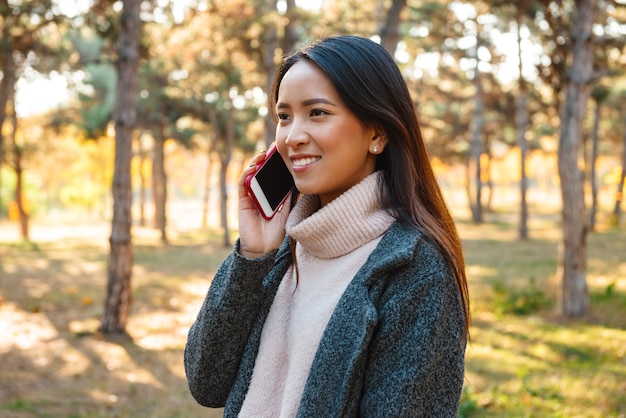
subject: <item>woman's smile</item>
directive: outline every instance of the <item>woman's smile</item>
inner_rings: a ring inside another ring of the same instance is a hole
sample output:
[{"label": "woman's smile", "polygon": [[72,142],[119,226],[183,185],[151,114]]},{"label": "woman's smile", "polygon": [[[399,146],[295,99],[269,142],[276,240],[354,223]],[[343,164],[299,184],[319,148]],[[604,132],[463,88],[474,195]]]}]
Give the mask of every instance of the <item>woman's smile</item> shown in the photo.
[{"label": "woman's smile", "polygon": [[307,166],[311,165],[315,163],[321,159],[321,157],[290,157],[291,162],[294,169],[299,168],[303,168]]},{"label": "woman's smile", "polygon": [[309,62],[298,62],[287,71],[280,85],[275,109],[278,122],[276,133],[276,142],[279,151],[293,175],[297,189],[302,193],[319,195],[323,206],[374,172],[376,157],[369,149],[375,142],[380,149],[387,143],[382,142],[375,129],[359,120],[342,101],[334,86],[326,74],[314,64]]}]

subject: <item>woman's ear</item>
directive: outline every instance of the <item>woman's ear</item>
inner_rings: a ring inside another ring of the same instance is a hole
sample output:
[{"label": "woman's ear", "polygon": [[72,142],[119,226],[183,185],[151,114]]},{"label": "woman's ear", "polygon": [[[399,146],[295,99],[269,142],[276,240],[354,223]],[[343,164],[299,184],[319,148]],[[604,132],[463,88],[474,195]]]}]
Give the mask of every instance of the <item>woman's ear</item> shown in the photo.
[{"label": "woman's ear", "polygon": [[383,152],[388,142],[388,138],[386,133],[384,129],[378,125],[374,125],[374,133],[371,139],[370,144],[370,152],[373,154],[379,154]]}]

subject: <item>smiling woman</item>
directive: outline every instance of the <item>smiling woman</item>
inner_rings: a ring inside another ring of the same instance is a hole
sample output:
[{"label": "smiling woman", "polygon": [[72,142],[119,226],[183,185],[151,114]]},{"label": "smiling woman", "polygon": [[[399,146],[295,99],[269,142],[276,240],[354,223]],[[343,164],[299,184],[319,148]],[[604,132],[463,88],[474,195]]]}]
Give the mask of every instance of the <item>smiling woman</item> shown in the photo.
[{"label": "smiling woman", "polygon": [[377,154],[382,153],[387,142],[387,138],[384,132],[362,122],[348,109],[339,96],[331,81],[318,66],[302,60],[288,70],[282,80],[276,106],[277,117],[279,121],[276,133],[276,140],[278,148],[293,175],[298,190],[303,194],[318,195],[323,206],[374,172]]},{"label": "smiling woman", "polygon": [[201,405],[225,408],[225,417],[293,416],[456,416],[463,384],[465,347],[468,337],[469,307],[463,257],[455,226],[434,176],[409,91],[393,58],[382,46],[364,37],[344,36],[324,39],[287,57],[276,74],[271,100],[277,125],[275,143],[301,194],[269,221],[260,214],[245,187],[245,179],[266,156],[261,152],[241,174],[239,185],[239,241],[217,271],[203,305],[189,333],[184,360],[190,392]]}]

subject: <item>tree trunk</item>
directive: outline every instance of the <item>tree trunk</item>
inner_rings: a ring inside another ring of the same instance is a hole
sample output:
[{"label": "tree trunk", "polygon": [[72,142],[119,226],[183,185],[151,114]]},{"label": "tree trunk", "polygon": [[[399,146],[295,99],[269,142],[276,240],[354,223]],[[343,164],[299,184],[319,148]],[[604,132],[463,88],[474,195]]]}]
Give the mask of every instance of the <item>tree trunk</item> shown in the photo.
[{"label": "tree trunk", "polygon": [[124,0],[122,13],[120,19],[120,33],[117,47],[118,53],[118,79],[115,118],[115,160],[112,192],[113,196],[113,216],[110,240],[110,254],[108,262],[108,279],[104,310],[100,330],[106,334],[126,334],[126,327],[131,305],[131,281],[133,262],[133,252],[131,236],[132,214],[131,164],[132,154],[132,138],[137,118],[136,107],[137,74],[138,68],[140,32],[141,32],[140,9],[141,0]]},{"label": "tree trunk", "polygon": [[601,100],[595,100],[596,105],[594,115],[594,119],[591,137],[591,146],[590,167],[589,182],[590,180],[592,198],[591,201],[591,206],[589,214],[589,231],[594,232],[596,225],[597,206],[598,196],[598,188],[596,176],[596,168],[598,149],[598,136],[599,124],[601,113]]},{"label": "tree trunk", "polygon": [[386,17],[385,23],[380,32],[381,44],[393,57],[399,41],[399,36],[400,14],[407,4],[407,0],[393,0]]},{"label": "tree trunk", "polygon": [[528,238],[528,211],[527,196],[528,182],[526,170],[526,162],[528,146],[526,135],[529,119],[527,104],[528,100],[527,86],[522,71],[522,49],[521,24],[522,14],[518,9],[517,26],[518,54],[519,65],[518,70],[519,83],[517,95],[515,99],[515,116],[517,143],[520,150],[520,215],[518,235],[520,239],[524,240]]},{"label": "tree trunk", "polygon": [[[17,143],[16,137],[18,120],[14,111],[10,115],[12,124],[11,134],[13,153],[13,166],[16,178],[16,182],[14,195],[18,216],[21,237],[25,241],[29,241],[29,219],[28,212],[25,206],[24,195],[23,176],[24,178],[23,161],[23,151]],[[13,97],[9,100],[14,103]]]},{"label": "tree trunk", "polygon": [[586,241],[588,229],[588,219],[585,215],[583,180],[583,174],[578,166],[580,146],[582,139],[582,126],[590,91],[589,81],[591,75],[593,54],[591,38],[597,0],[577,0],[574,15],[574,24],[572,32],[572,66],[570,70],[570,78],[567,84],[565,101],[562,111],[558,153],[558,168],[561,184],[563,224],[563,240],[559,250],[559,264],[557,275],[561,282],[560,306],[561,312],[565,317],[580,317],[588,314],[589,300],[586,278],[586,266],[587,262]]},{"label": "tree trunk", "polygon": [[211,180],[211,169],[212,171],[211,157],[212,153],[210,148],[207,154],[207,164],[205,172],[205,178],[203,202],[202,211],[202,228],[207,230],[208,226],[208,217],[210,202]]},{"label": "tree trunk", "polygon": [[165,157],[164,153],[165,137],[163,130],[163,125],[159,124],[155,129],[154,142],[153,162],[152,167],[152,187],[154,207],[154,228],[159,230],[161,234],[161,239],[162,243],[167,243],[166,225],[167,219],[166,211],[167,197],[167,176],[165,170]]},{"label": "tree trunk", "polygon": [[469,161],[470,176],[468,179],[468,184],[473,184],[474,188],[470,188],[470,207],[474,223],[481,223],[483,220],[482,202],[481,155],[483,151],[482,140],[482,132],[484,121],[484,108],[482,87],[480,77],[479,66],[478,49],[480,46],[480,38],[477,31],[476,38],[476,64],[474,72],[474,84],[475,90],[474,103]]},{"label": "tree trunk", "polygon": [[231,246],[230,238],[230,234],[228,222],[228,203],[227,180],[227,176],[228,164],[225,158],[221,158],[219,185],[220,195],[220,221],[223,232],[223,245],[226,249]]},{"label": "tree trunk", "polygon": [[296,29],[296,10],[297,8],[295,0],[287,0],[286,3],[287,6],[285,15],[287,19],[284,28],[284,32],[283,39],[281,45],[283,56],[287,55],[292,52],[296,45],[298,41],[298,37]]},{"label": "tree trunk", "polygon": [[[16,178],[16,183],[14,193],[15,204],[17,210],[20,233],[23,240],[29,241],[29,225],[28,212],[26,209],[24,199],[23,174],[23,150],[17,142],[18,120],[15,108],[15,78],[12,82],[10,79],[5,87],[6,91],[2,94],[6,96],[1,100],[6,100],[3,117],[5,122],[8,116],[11,127],[9,135],[11,143],[12,153],[13,159],[12,163]],[[6,112],[7,105],[12,111]],[[8,78],[12,77],[9,73]],[[13,68],[11,64],[9,67]]]},{"label": "tree trunk", "polygon": [[140,182],[139,205],[139,225],[143,227],[146,225],[145,212],[147,182],[144,172],[146,161],[146,151],[143,146],[142,135],[140,134],[137,141],[138,147],[137,154],[140,160],[138,170]]},{"label": "tree trunk", "polygon": [[16,164],[15,170],[16,180],[15,192],[14,194],[19,217],[19,222],[20,232],[22,240],[27,241],[29,240],[29,216],[25,207],[23,188],[23,170],[21,166],[21,161],[20,153],[16,151],[14,164]]},{"label": "tree trunk", "polygon": [[485,164],[481,163],[481,183],[487,191],[481,194],[483,197],[487,193],[485,198],[483,198],[484,201],[481,207],[483,208],[483,213],[492,213],[492,206],[494,194],[494,183],[491,174],[492,171],[491,168],[493,157],[490,151],[490,144],[487,143],[485,147],[489,151],[484,154],[486,158],[485,159]]},{"label": "tree trunk", "polygon": [[612,222],[613,226],[618,226],[620,224],[621,212],[621,205],[623,198],[623,194],[626,176],[626,112],[623,112],[623,128],[622,141],[621,172],[617,187],[615,198],[615,203],[613,211]]},{"label": "tree trunk", "polygon": [[520,214],[518,234],[519,238],[523,240],[528,239],[528,217],[529,219],[527,198],[528,180],[526,169],[526,164],[528,148],[528,144],[526,138],[526,128],[528,124],[527,94],[525,90],[520,90],[515,100],[516,112],[516,127],[517,143],[520,150]]},{"label": "tree trunk", "polygon": [[[275,54],[278,47],[278,34],[277,27],[273,24],[268,24],[265,30],[263,47],[262,52],[262,60],[263,70],[265,74],[265,92],[269,100],[271,92],[276,69]],[[276,126],[272,116],[274,109],[269,108],[270,100],[267,101],[268,111],[264,118],[265,128],[264,137],[266,150],[274,140]],[[267,6],[274,13],[277,8],[277,0],[269,0]]]},{"label": "tree trunk", "polygon": [[234,146],[235,136],[235,131],[234,108],[231,103],[227,108],[225,136],[225,148],[222,157],[220,174],[221,214],[221,224],[223,231],[223,243],[224,247],[231,247],[230,231],[228,219],[228,196],[226,182],[227,184],[227,173],[228,167],[232,158],[232,151]]},{"label": "tree trunk", "polygon": [[[15,69],[11,52],[9,47],[4,43],[0,43],[0,60],[3,77],[0,81],[0,170],[4,161],[4,138],[3,129],[7,114],[7,106],[9,102],[9,98],[14,95],[16,79]],[[9,28],[5,26],[3,29],[3,38],[5,37],[5,33]],[[0,209],[2,208],[2,203],[0,199]],[[0,191],[2,190],[2,185],[0,182]],[[0,219],[3,212],[0,210]],[[0,192],[0,198],[3,195]]]}]

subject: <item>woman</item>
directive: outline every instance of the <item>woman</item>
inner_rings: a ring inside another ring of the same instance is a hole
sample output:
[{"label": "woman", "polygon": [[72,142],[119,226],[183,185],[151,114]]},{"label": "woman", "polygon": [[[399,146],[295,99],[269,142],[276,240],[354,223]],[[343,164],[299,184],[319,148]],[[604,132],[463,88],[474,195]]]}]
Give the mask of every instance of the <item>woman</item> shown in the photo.
[{"label": "woman", "polygon": [[289,56],[278,71],[271,98],[277,121],[276,144],[293,177],[300,196],[293,208],[286,207],[270,221],[261,218],[244,186],[244,179],[265,156],[261,152],[242,173],[239,184],[240,237],[233,252],[221,263],[190,333],[185,352],[185,367],[191,393],[202,406],[225,407],[224,416],[339,417],[366,416],[403,416],[456,417],[464,376],[464,356],[469,324],[469,301],[461,246],[456,230],[433,173],[408,89],[391,56],[379,45],[362,37],[344,36],[325,39]]}]

